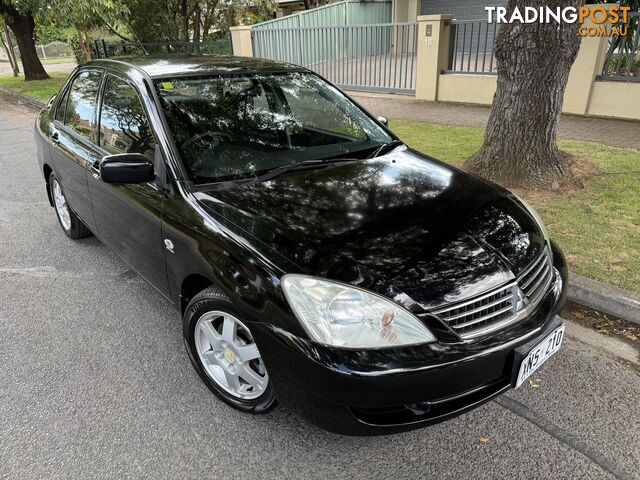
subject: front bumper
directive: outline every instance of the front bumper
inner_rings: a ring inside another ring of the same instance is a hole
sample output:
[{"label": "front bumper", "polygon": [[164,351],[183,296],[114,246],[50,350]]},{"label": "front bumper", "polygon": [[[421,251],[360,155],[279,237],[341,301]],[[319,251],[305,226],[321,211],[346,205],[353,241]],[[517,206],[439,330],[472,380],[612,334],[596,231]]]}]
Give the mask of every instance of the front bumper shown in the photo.
[{"label": "front bumper", "polygon": [[454,343],[438,343],[393,349],[357,351],[336,349],[316,344],[265,324],[255,324],[252,329],[280,402],[311,422],[327,430],[347,435],[377,435],[409,430],[446,420],[476,407],[514,386],[521,358],[535,345],[563,322],[557,314],[563,303],[566,287],[566,265],[554,265],[561,271],[536,309],[529,317],[494,334],[474,340]]}]

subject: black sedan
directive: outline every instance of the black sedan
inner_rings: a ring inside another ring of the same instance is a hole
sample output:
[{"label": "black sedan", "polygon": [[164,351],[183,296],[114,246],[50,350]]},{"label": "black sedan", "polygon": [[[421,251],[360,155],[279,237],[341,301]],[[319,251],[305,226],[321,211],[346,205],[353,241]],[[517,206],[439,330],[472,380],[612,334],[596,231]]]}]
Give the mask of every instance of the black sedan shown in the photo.
[{"label": "black sedan", "polygon": [[78,68],[36,121],[38,157],[48,196],[65,234],[76,240],[93,233],[168,299],[182,315],[186,349],[199,376],[217,397],[242,411],[265,414],[281,402],[315,424],[346,435],[389,433],[431,424],[462,413],[521,383],[560,347],[565,328],[557,314],[564,300],[568,271],[563,256],[530,206],[504,189],[408,148],[387,128],[385,118],[376,119],[337,88],[310,71],[292,65],[247,58],[192,56],[167,58],[147,57],[94,61]]}]

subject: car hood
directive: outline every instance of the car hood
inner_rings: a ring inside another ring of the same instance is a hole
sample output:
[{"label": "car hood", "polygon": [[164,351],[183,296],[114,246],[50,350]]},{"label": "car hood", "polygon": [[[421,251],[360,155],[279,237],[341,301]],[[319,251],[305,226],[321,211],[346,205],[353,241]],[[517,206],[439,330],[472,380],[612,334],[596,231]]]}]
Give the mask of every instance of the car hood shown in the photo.
[{"label": "car hood", "polygon": [[539,254],[544,244],[544,237],[536,222],[512,195],[501,188],[401,146],[387,155],[374,159],[332,165],[320,170],[300,171],[268,181],[196,192],[199,202],[213,214],[220,216],[256,240],[252,245],[255,249],[275,251],[297,265],[301,272],[357,285],[392,298],[414,311],[460,300],[510,281]]}]

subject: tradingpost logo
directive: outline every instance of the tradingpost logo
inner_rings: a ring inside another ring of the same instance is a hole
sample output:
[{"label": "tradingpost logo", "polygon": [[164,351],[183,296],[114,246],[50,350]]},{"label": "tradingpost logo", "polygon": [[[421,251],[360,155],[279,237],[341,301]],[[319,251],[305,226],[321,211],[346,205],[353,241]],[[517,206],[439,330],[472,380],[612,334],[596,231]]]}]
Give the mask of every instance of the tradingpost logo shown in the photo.
[{"label": "tradingpost logo", "polygon": [[[551,7],[547,6],[541,7],[526,7],[522,8],[516,7],[511,11],[507,11],[507,7],[485,6],[488,17],[488,23],[564,23],[571,24],[579,22],[578,35],[583,37],[626,36],[628,32],[630,6],[610,5],[606,7],[602,5],[597,5],[590,7],[583,6],[579,7]],[[584,25],[589,19],[594,24]]]}]

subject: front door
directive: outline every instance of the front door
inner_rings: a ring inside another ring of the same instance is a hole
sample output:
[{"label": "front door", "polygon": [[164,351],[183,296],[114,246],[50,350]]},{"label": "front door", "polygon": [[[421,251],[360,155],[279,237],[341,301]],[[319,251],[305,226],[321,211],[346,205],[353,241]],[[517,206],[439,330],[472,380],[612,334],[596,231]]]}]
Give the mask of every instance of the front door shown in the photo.
[{"label": "front door", "polygon": [[[164,245],[161,235],[162,208],[165,197],[153,182],[124,185],[108,184],[102,181],[97,166],[88,175],[89,190],[93,203],[93,209],[100,239],[122,257],[128,264],[166,296],[170,296],[166,272],[166,263]],[[140,153],[146,156],[153,162],[163,161],[161,155],[156,156],[156,143],[145,111],[134,87],[125,80],[108,73],[104,84],[98,119],[98,145],[102,155],[126,153]]]},{"label": "front door", "polygon": [[74,79],[58,107],[51,131],[52,153],[55,173],[60,183],[69,206],[84,223],[88,226],[90,230],[95,231],[95,224],[87,182],[87,172],[99,158],[93,143],[93,130],[98,93],[103,73],[98,70],[86,70],[80,72]]}]

